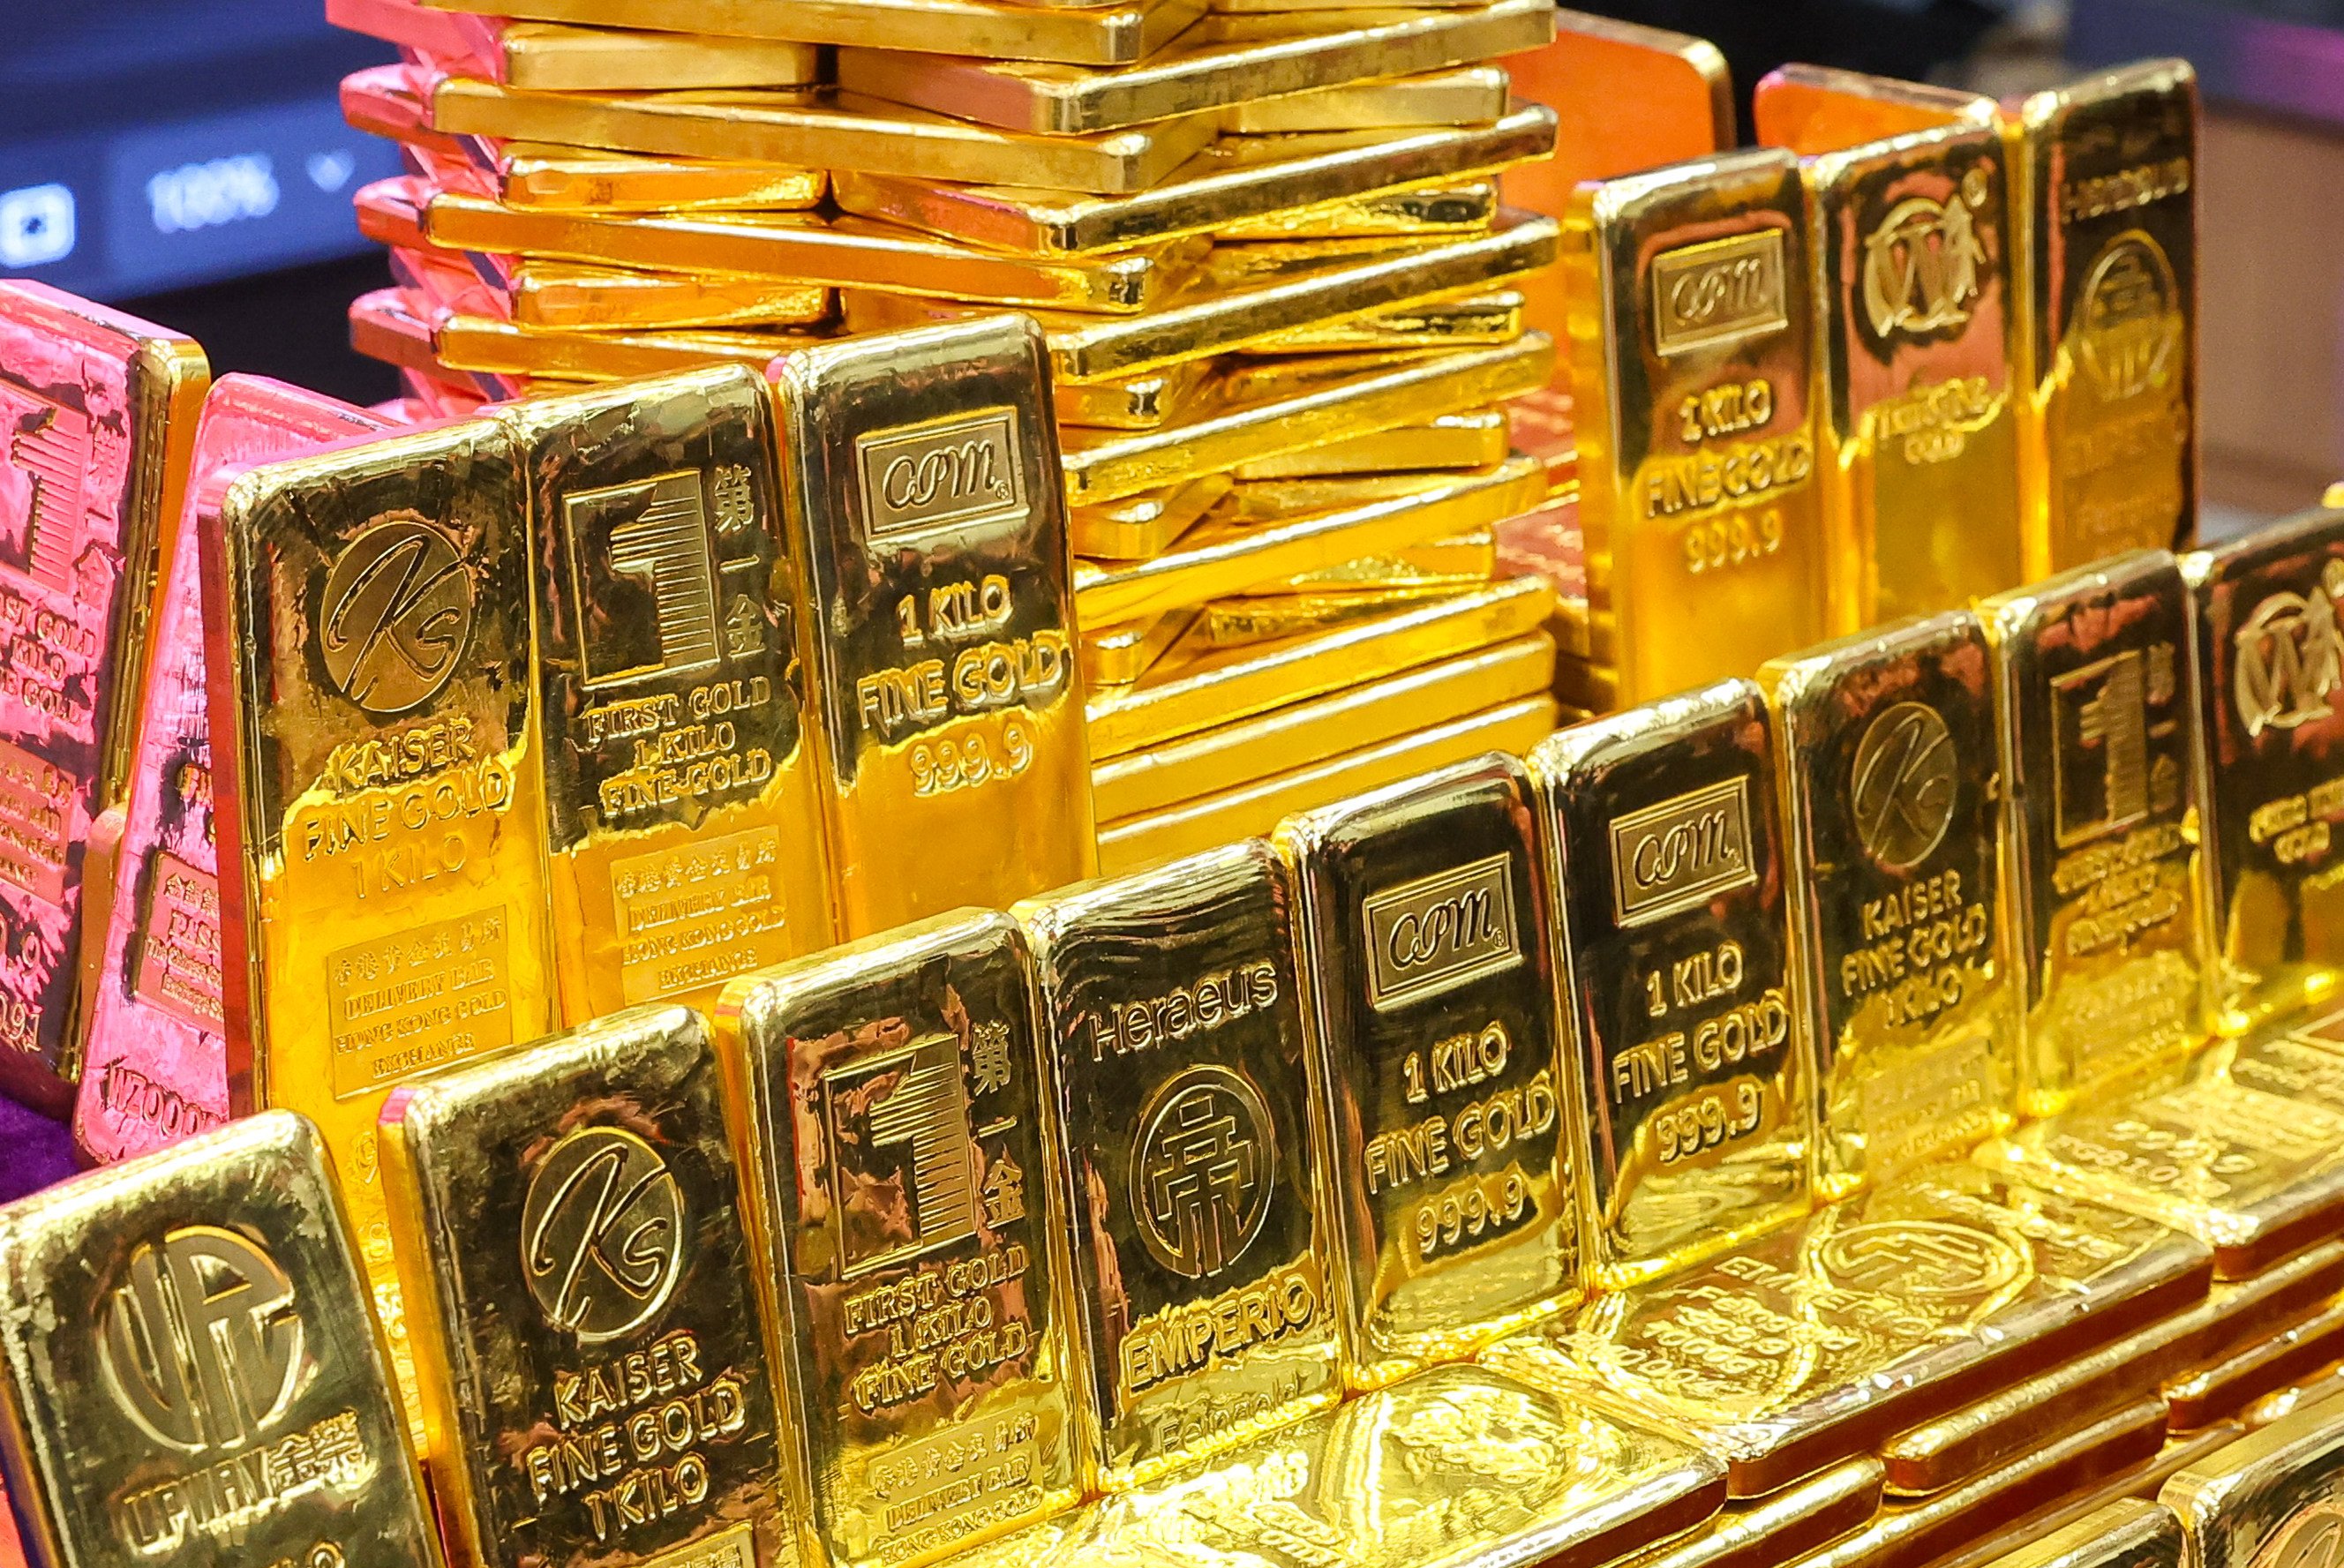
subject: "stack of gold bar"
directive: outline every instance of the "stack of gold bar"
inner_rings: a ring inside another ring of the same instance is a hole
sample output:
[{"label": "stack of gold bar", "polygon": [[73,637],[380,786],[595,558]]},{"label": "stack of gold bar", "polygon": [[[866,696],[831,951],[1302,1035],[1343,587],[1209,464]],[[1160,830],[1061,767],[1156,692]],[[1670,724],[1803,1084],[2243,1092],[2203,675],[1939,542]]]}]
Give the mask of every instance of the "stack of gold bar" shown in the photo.
[{"label": "stack of gold bar", "polygon": [[511,21],[406,0],[335,0],[336,19],[399,44],[407,59],[344,84],[348,117],[401,142],[413,173],[360,194],[361,225],[391,248],[399,287],[353,305],[354,341],[402,368],[416,402],[436,410],[717,359],[761,364],[809,337],[914,327],[1012,307],[1042,319],[1052,352],[1106,865],[1120,866],[1265,828],[1282,812],[1490,745],[1526,745],[1552,725],[1543,600],[1498,581],[1496,527],[1550,501],[1555,450],[1515,456],[1505,404],[1553,380],[1554,342],[1525,324],[1525,289],[1555,258],[1554,222],[1500,207],[1497,175],[1552,154],[1556,113],[1514,98],[1500,58],[1549,46],[1556,14],[1541,0],[1369,12],[1259,0],[1015,9],[972,0],[938,8],[857,0],[816,7],[646,5],[642,0],[538,0]]}]

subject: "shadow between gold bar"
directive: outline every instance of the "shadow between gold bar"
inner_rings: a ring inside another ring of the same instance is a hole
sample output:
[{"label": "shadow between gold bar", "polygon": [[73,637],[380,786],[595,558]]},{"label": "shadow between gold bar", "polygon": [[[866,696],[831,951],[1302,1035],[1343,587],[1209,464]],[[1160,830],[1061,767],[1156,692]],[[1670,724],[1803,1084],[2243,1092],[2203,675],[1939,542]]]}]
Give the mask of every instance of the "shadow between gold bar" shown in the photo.
[{"label": "shadow between gold bar", "polygon": [[1688,1536],[1622,1562],[1618,1568],[1777,1568],[1870,1521],[1882,1499],[1882,1468],[1877,1459],[1854,1459],[1762,1499],[1730,1504]]},{"label": "shadow between gold bar", "polygon": [[2237,1414],[2249,1402],[2310,1374],[2344,1354],[2344,1303],[2334,1302],[2260,1340],[2164,1385],[2171,1422],[2176,1431],[2196,1430]]},{"label": "shadow between gold bar", "polygon": [[672,1006],[629,1010],[393,1094],[382,1111],[384,1164],[428,1433],[427,1459],[456,1559],[477,1567],[701,1562],[717,1568],[778,1568],[793,1544],[780,1497],[782,1384],[771,1373],[708,1023],[697,1013]]}]

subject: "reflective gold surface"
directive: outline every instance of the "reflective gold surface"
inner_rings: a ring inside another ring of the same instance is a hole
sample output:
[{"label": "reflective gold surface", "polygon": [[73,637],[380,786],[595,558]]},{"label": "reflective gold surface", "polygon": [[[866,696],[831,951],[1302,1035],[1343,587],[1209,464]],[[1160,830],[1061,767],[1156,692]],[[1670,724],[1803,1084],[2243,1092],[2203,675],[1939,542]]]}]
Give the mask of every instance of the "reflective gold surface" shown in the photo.
[{"label": "reflective gold surface", "polygon": [[1882,1497],[1882,1467],[1877,1460],[1864,1458],[1849,1461],[1764,1498],[1731,1505],[1688,1536],[1622,1563],[1620,1568],[1774,1568],[1869,1521]]},{"label": "reflective gold surface", "polygon": [[1484,1342],[1571,1305],[1579,1296],[1578,1215],[1563,1124],[1568,1102],[1553,992],[1553,964],[1531,779],[1519,759],[1498,753],[1285,821],[1273,839],[1295,887],[1302,964],[1309,975],[1308,1033],[1330,1108],[1326,1152],[1346,1333],[1346,1380],[1355,1387],[1378,1387],[1430,1362],[1457,1360]]},{"label": "reflective gold surface", "polygon": [[1531,756],[1541,787],[1575,1091],[1585,1123],[1574,1128],[1588,1276],[1599,1289],[1616,1289],[1681,1269],[1805,1209],[1815,1114],[1804,1019],[1796,1007],[1771,720],[1756,686],[1732,681],[1561,733]]},{"label": "reflective gold surface", "polygon": [[519,89],[564,91],[626,91],[698,87],[781,86],[809,85],[820,80],[818,52],[813,45],[680,34],[620,32],[538,24],[519,24],[502,29],[489,64],[494,79]]},{"label": "reflective gold surface", "polygon": [[1365,128],[1445,127],[1493,123],[1507,111],[1510,81],[1502,66],[1475,65],[1411,76],[1340,85],[1277,97],[1255,99],[1233,105],[1224,113],[1223,130],[1245,135],[1340,131]]},{"label": "reflective gold surface", "polygon": [[1055,388],[1054,408],[1060,425],[1115,430],[1157,430],[1192,410],[1211,370],[1210,360],[1197,359],[1122,380],[1085,384],[1069,383]]},{"label": "reflective gold surface", "polygon": [[1545,155],[1554,147],[1554,112],[1538,105],[1519,105],[1489,126],[1431,128],[1401,134],[1362,132],[1219,140],[1150,187],[1119,197],[1086,196],[1039,185],[970,186],[949,183],[934,174],[881,170],[840,174],[834,188],[843,209],[1016,255],[1048,256],[1115,249],[1195,232],[1261,238],[1245,226],[1273,227],[1277,238],[1309,238],[1308,233],[1287,234],[1289,225],[1355,227],[1365,235],[1401,235],[1486,227],[1494,203],[1446,194],[1460,180]]},{"label": "reflective gold surface", "polygon": [[1390,15],[1362,25],[1285,30],[1275,40],[1224,40],[1208,23],[1136,66],[1109,70],[1015,61],[945,57],[931,54],[843,47],[836,54],[835,78],[844,90],[1016,130],[1059,137],[1111,130],[1257,99],[1470,64],[1543,44],[1552,36],[1552,7],[1543,0],[1493,0],[1475,7]]},{"label": "reflective gold surface", "polygon": [[156,583],[167,579],[200,408],[210,379],[204,354],[190,339],[32,281],[0,279],[0,415],[11,435],[0,458],[0,1088],[60,1117],[70,1107],[85,1053],[76,966],[104,942],[105,913],[90,924],[83,911],[84,844],[98,814],[123,805],[129,790]]},{"label": "reflective gold surface", "polygon": [[708,1024],[694,1011],[671,1007],[631,1010],[392,1095],[383,1112],[385,1168],[439,1508],[463,1563],[540,1567],[693,1559],[746,1568],[779,1562],[791,1543],[779,1502],[781,1385],[770,1371]]},{"label": "reflective gold surface", "polygon": [[1931,1568],[1989,1568],[2002,1556],[2048,1539],[2055,1533],[2118,1502],[2154,1499],[2166,1479],[2235,1441],[2241,1430],[2236,1423],[2225,1423],[2198,1432],[2170,1435],[2155,1455],[2112,1472],[2053,1504],[2035,1510],[2014,1523],[1975,1539]]},{"label": "reflective gold surface", "polygon": [[2322,510],[2185,558],[2196,622],[2196,688],[2205,814],[2201,838],[2211,895],[2218,1028],[2238,1033],[2270,1017],[2322,1004],[2344,981],[2343,874],[2344,846],[2331,843],[2344,811],[2344,768],[2329,761],[2344,734],[2334,697],[2344,680],[2344,652],[2331,595],[2344,592],[2344,514]]},{"label": "reflective gold surface", "polygon": [[807,575],[799,649],[818,702],[836,905],[842,936],[856,936],[964,904],[996,906],[1090,873],[1092,817],[1058,453],[1040,331],[1023,318],[997,316],[963,325],[852,340],[792,354],[771,368],[793,553]]},{"label": "reflective gold surface", "polygon": [[2299,1410],[2333,1399],[2344,1391],[2344,1362],[2333,1363],[2301,1381],[2254,1401],[2240,1413],[2239,1421],[2248,1430],[2258,1430]]},{"label": "reflective gold surface", "polygon": [[671,998],[707,1007],[732,976],[830,945],[834,931],[814,738],[805,720],[807,671],[794,646],[804,622],[800,575],[784,537],[765,383],[754,371],[730,368],[524,402],[502,414],[520,455],[536,549],[535,624],[556,962],[565,1018],[572,1027],[627,1005]]},{"label": "reflective gold surface", "polygon": [[2021,457],[2030,537],[2026,575],[2034,578],[2128,549],[2186,543],[2194,534],[2197,506],[2198,276],[2196,248],[2197,97],[2195,72],[2186,62],[2165,59],[2101,73],[2030,97],[2006,123],[2016,217],[2019,382],[2024,393]]},{"label": "reflective gold surface", "polygon": [[1754,668],[1764,659],[1814,643],[1827,632],[1830,559],[1815,470],[1817,411],[1813,404],[1814,304],[1797,163],[1787,152],[1751,150],[1581,188],[1571,204],[1560,272],[1570,300],[1581,521],[1589,554],[1608,559],[1603,585],[1625,631],[1617,662],[1624,699],[1632,702]]},{"label": "reflective gold surface", "polygon": [[[1499,210],[1499,184],[1494,178],[1455,184],[1426,185],[1372,192],[1308,207],[1286,209],[1233,221],[1215,231],[1229,240],[1362,238],[1378,235],[1451,238],[1489,229]],[[1233,138],[1224,138],[1216,149],[1233,146]]]},{"label": "reflective gold surface", "polygon": [[701,208],[800,209],[816,207],[830,185],[826,172],[783,166],[724,161],[699,162],[517,141],[504,147],[493,194],[512,206],[543,209],[654,212]]},{"label": "reflective gold surface", "polygon": [[1508,419],[1502,408],[1483,408],[1332,440],[1317,447],[1240,463],[1232,471],[1241,482],[1379,473],[1418,470],[1486,470],[1506,462],[1510,448]]},{"label": "reflective gold surface", "polygon": [[1049,1036],[1039,1032],[1026,941],[1006,915],[965,909],[737,981],[717,1013],[736,1154],[751,1189],[771,1341],[787,1364],[797,1431],[788,1496],[828,1563],[921,1563],[1077,1502],[1086,1460],[1064,1292],[1070,1241],[1047,1102]]},{"label": "reflective gold surface", "polygon": [[2171,1425],[2177,1431],[2195,1430],[2238,1412],[2248,1402],[2311,1373],[2344,1355],[2344,1303],[2332,1302],[2272,1335],[2165,1385]]},{"label": "reflective gold surface", "polygon": [[2184,1540],[2177,1517],[2152,1502],[2133,1498],[2113,1502],[2044,1539],[1997,1560],[1996,1568],[2183,1568]]},{"label": "reflective gold surface", "polygon": [[1230,492],[1231,481],[1223,474],[1207,474],[1164,490],[1146,491],[1098,505],[1068,507],[1068,534],[1071,547],[1076,555],[1114,561],[1142,560],[1166,548],[1209,512]]},{"label": "reflective gold surface", "polygon": [[821,286],[755,278],[645,273],[555,261],[522,259],[512,269],[510,295],[512,319],[521,326],[609,329],[786,326],[813,325],[826,319],[832,308],[830,290]]},{"label": "reflective gold surface", "polygon": [[1734,1495],[1755,1496],[1877,1446],[1887,1437],[2122,1336],[2204,1297],[2211,1264],[2204,1246],[2154,1222],[2000,1177],[1972,1164],[1945,1163],[1874,1187],[1687,1270],[1591,1300],[1575,1314],[1484,1351],[1484,1362],[1561,1391],[1631,1408],[1692,1432],[1731,1463]]},{"label": "reflective gold surface", "polygon": [[1773,709],[1790,864],[1811,869],[1790,879],[1794,936],[1803,965],[1801,999],[1814,1034],[1817,1108],[1816,1181],[1825,1200],[1920,1160],[1968,1148],[2011,1125],[2019,1054],[2019,1019],[1999,855],[2001,797],[1993,664],[1978,618],[1962,611],[1898,624],[1768,663],[1758,674]]},{"label": "reflective gold surface", "polygon": [[1415,349],[1430,349],[1515,340],[1523,335],[1525,295],[1515,289],[1468,294],[1389,309],[1345,321],[1307,328],[1248,347],[1248,354],[1318,354],[1329,351],[1369,352]]},{"label": "reflective gold surface", "polygon": [[2201,916],[2188,593],[2173,557],[2161,551],[2137,551],[1986,601],[1979,607],[1995,652],[2006,798],[2006,852],[2025,1026],[2021,1110],[2033,1116],[2054,1113],[2090,1085],[2197,1045],[2208,1030],[2208,960]]},{"label": "reflective gold surface", "polygon": [[441,1556],[327,1153],[314,1126],[290,1114],[267,1114],[67,1182],[0,1209],[0,1351],[6,1377],[0,1417],[9,1500],[33,1559],[58,1564],[156,1561],[384,1564],[386,1568],[438,1568]]},{"label": "reflective gold surface", "polygon": [[1551,644],[1535,631],[1482,649],[1464,652],[1410,669],[1103,760],[1093,770],[1094,797],[1101,820],[1116,820],[1166,809],[1226,787],[1229,780],[1263,778],[1354,747],[1371,746],[1420,732],[1482,703],[1506,705],[1534,696],[1547,687],[1552,662]]},{"label": "reflective gold surface", "polygon": [[1125,754],[1480,648],[1540,630],[1553,600],[1551,589],[1531,579],[1510,579],[1477,591],[1326,631],[1255,645],[1213,649],[1182,659],[1178,649],[1133,688],[1096,694],[1089,703],[1088,730],[1092,754],[1102,760]]},{"label": "reflective gold surface", "polygon": [[1973,122],[1815,157],[1803,164],[1822,308],[1817,451],[1827,521],[1835,545],[1834,621],[1841,631],[1965,605],[1975,597],[2012,588],[2025,579],[2012,336],[2026,328],[2014,314],[2003,142],[1995,126]]},{"label": "reflective gold surface", "polygon": [[1306,1048],[1292,939],[1293,907],[1268,845],[1256,839],[1209,851],[1147,874],[1092,882],[1017,907],[1040,976],[1046,1075],[1072,1210],[1070,1291],[1086,1443],[1097,1482],[1115,1491],[1153,1480],[1188,1460],[1231,1446],[1339,1398],[1340,1333],[1326,1192],[1314,1154],[1319,1087]]},{"label": "reflective gold surface", "polygon": [[1079,644],[1081,669],[1086,686],[1127,684],[1137,680],[1185,633],[1197,616],[1194,610],[1176,610],[1083,632]]},{"label": "reflective gold surface", "polygon": [[2158,1500],[2180,1517],[2186,1537],[2185,1561],[2196,1568],[2274,1568],[2319,1562],[2319,1554],[2336,1540],[2344,1508],[2344,1409],[2332,1403],[2301,1410],[2188,1466],[2164,1483]]},{"label": "reflective gold surface", "polygon": [[1202,642],[1212,646],[1247,645],[1336,627],[1397,610],[1431,602],[1487,580],[1486,575],[1473,583],[1413,583],[1360,588],[1344,586],[1303,592],[1285,589],[1216,600],[1205,606],[1197,624]]}]

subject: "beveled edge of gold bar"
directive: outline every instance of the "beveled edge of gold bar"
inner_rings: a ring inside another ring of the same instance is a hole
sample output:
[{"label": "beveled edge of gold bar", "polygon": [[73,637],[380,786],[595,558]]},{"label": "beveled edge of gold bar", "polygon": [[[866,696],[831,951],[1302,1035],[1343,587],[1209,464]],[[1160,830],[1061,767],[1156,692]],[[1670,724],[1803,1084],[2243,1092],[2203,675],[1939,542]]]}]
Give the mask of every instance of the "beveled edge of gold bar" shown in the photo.
[{"label": "beveled edge of gold bar", "polygon": [[1615,1564],[1613,1568],[1776,1568],[1862,1525],[1874,1515],[1883,1497],[1883,1469],[1879,1460],[1866,1456],[1848,1460],[1766,1496],[1723,1511],[1690,1534]]},{"label": "beveled edge of gold bar", "polygon": [[2275,1563],[2284,1558],[2267,1555],[2277,1537],[2294,1533],[2298,1522],[2334,1531],[2344,1510],[2336,1500],[2340,1482],[2344,1484],[2344,1400],[2303,1408],[2188,1466],[2171,1477],[2159,1491],[2159,1501],[2178,1516],[2188,1539],[2191,1568],[2248,1568],[2248,1563]]},{"label": "beveled edge of gold bar", "polygon": [[2197,90],[2198,72],[2190,61],[2177,56],[2146,59],[2080,75],[2057,86],[2030,94],[2020,103],[2016,118],[2028,135],[2056,129],[2069,113],[2081,106],[2107,102],[2136,94],[2165,94],[2183,89]]},{"label": "beveled edge of gold bar", "polygon": [[[1761,77],[1753,93],[1753,118],[1759,143],[1788,147],[1803,157],[1844,151],[1915,132],[1951,127],[1992,128],[1998,123],[1998,106],[1993,97],[1960,89],[1848,69],[1792,62]],[[1870,114],[1870,121],[1857,126],[1827,118],[1834,109],[1845,114]]]},{"label": "beveled edge of gold bar", "polygon": [[1437,68],[1421,73],[1331,86],[1276,98],[1250,99],[1225,107],[1223,124],[1224,135],[1306,133],[1369,126],[1390,129],[1490,124],[1504,114],[1510,96],[1510,78],[1501,65],[1493,62]]},{"label": "beveled edge of gold bar", "polygon": [[2231,1416],[2254,1400],[2344,1356],[2344,1302],[2331,1302],[2320,1310],[2264,1339],[2243,1347],[2166,1385],[2165,1391],[2175,1430],[2192,1430]]},{"label": "beveled edge of gold bar", "polygon": [[2171,1511],[2147,1499],[2134,1497],[2117,1500],[2042,1539],[1995,1560],[1994,1568],[2183,1568],[2185,1542],[2179,1520]]},{"label": "beveled edge of gold bar", "polygon": [[1929,1568],[1998,1568],[1998,1556],[2044,1539],[2055,1532],[2116,1502],[2129,1499],[2152,1500],[2166,1478],[2236,1440],[2243,1431],[2236,1423],[2221,1423],[2199,1432],[2169,1436],[2158,1452],[2055,1504],[2035,1510],[2009,1528],[1931,1564]]}]

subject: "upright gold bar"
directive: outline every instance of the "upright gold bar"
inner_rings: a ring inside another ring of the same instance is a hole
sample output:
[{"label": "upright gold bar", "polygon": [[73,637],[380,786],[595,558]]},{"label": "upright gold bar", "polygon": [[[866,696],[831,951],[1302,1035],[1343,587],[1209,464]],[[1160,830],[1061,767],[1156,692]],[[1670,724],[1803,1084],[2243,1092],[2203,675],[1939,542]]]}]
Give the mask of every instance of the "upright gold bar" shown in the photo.
[{"label": "upright gold bar", "polygon": [[2193,598],[2198,652],[2194,663],[2200,728],[2198,764],[2206,798],[2200,840],[2206,858],[2217,968],[2217,1027],[2240,1033],[2268,1018],[2322,1006],[2344,981],[2344,903],[2338,890],[2344,847],[2333,836],[2344,816],[2344,769],[2329,760],[2344,733],[2336,697],[2344,682],[2344,643],[2338,632],[2338,600],[2344,597],[2344,512],[2322,510],[2183,558]]},{"label": "upright gold bar", "polygon": [[2194,69],[2183,60],[2160,60],[2096,75],[2030,97],[2007,122],[2016,228],[2019,380],[2025,397],[2020,452],[2030,540],[2026,575],[2037,578],[2132,548],[2187,545],[2194,535],[2198,501],[2197,413],[2198,289],[2196,251],[2197,91]]},{"label": "upright gold bar", "polygon": [[530,586],[521,472],[508,432],[477,420],[348,445],[243,472],[202,515],[204,622],[214,645],[209,688],[228,1077],[232,1105],[294,1108],[314,1117],[344,1179],[356,1236],[395,1357],[406,1343],[377,1158],[375,1115],[389,1088],[549,1028],[557,996],[549,953],[541,752],[530,679]]},{"label": "upright gold bar", "polygon": [[1813,400],[1814,308],[1803,207],[1796,160],[1786,152],[1754,149],[1581,187],[1566,228],[1561,268],[1570,299],[1581,521],[1590,557],[1609,557],[1607,592],[1624,632],[1616,662],[1624,701],[1635,702],[1726,675],[1746,674],[1767,658],[1819,642],[1829,631],[1830,556],[1815,470],[1817,415]]},{"label": "upright gold bar", "polygon": [[1835,626],[1847,632],[1887,620],[1954,609],[2026,580],[2013,337],[2027,328],[2015,314],[2003,140],[1990,122],[1907,133],[1803,162],[1821,299],[1817,423],[1823,500],[1839,567],[1833,573]]},{"label": "upright gold bar", "polygon": [[753,1215],[769,1337],[785,1361],[797,1423],[789,1476],[790,1505],[810,1523],[812,1553],[839,1567],[925,1563],[1078,1502],[1086,1461],[1066,1316],[1070,1248],[1030,961],[1018,926],[1004,914],[965,909],[734,982],[717,1013],[736,1158],[754,1190]]},{"label": "upright gold bar", "polygon": [[834,931],[805,672],[793,643],[803,617],[798,567],[785,544],[766,386],[755,371],[727,368],[519,403],[501,415],[520,453],[535,551],[536,679],[543,742],[556,975],[571,1027],[631,1004],[674,998],[706,1007],[732,976],[831,945]]},{"label": "upright gold bar", "polygon": [[1571,728],[1541,744],[1530,760],[1540,784],[1576,1097],[1587,1124],[1570,1130],[1580,1168],[1581,1208],[1589,1280],[1612,1290],[1682,1269],[1806,1209],[1815,1108],[1790,941],[1771,717],[1756,685],[1736,680]]},{"label": "upright gold bar", "polygon": [[1971,1147],[2011,1125],[2019,1054],[2018,997],[2002,886],[1999,759],[1993,670],[1985,631],[1975,614],[1960,612],[1903,623],[1767,663],[1758,674],[1773,714],[1789,862],[1813,869],[1793,880],[1790,898],[1805,1017],[1814,1039],[1818,1127],[1815,1167],[1819,1195],[1827,1201],[1920,1161]]},{"label": "upright gold bar", "polygon": [[1994,99],[1976,93],[1837,68],[1793,62],[1766,74],[1753,92],[1753,122],[1760,144],[1787,147],[1806,158],[1950,127],[1995,127],[2000,119]]},{"label": "upright gold bar", "polygon": [[8,672],[0,693],[0,1089],[56,1116],[66,1114],[81,1075],[86,1023],[78,1003],[77,966],[104,942],[104,913],[93,927],[84,919],[85,842],[97,815],[123,804],[130,782],[155,583],[166,575],[209,369],[191,339],[32,281],[0,279],[0,418],[11,434],[0,458],[0,663]]},{"label": "upright gold bar", "polygon": [[60,1563],[151,1561],[382,1564],[382,1568],[438,1568],[442,1559],[327,1153],[316,1127],[297,1115],[271,1112],[55,1187],[0,1209],[0,1358],[5,1358],[0,1449],[9,1502],[35,1561]]},{"label": "upright gold bar", "polygon": [[2344,1411],[2332,1402],[2299,1411],[2191,1465],[2165,1482],[2158,1500],[2179,1518],[2186,1541],[2184,1561],[2196,1568],[2248,1568],[2254,1564],[2311,1563],[2337,1537],[2344,1507]]},{"label": "upright gold bar", "polygon": [[2139,551],[1995,598],[1980,606],[1995,657],[2006,798],[2005,850],[2025,1024],[2020,1110],[2033,1116],[2056,1112],[2089,1086],[2195,1047],[2208,1032],[2209,966],[2202,908],[2189,595],[2176,561],[2163,551]]},{"label": "upright gold bar", "polygon": [[1995,1560],[1995,1568],[2185,1568],[2184,1538],[2177,1516],[2155,1502],[2137,1497],[2117,1501],[2037,1542]]},{"label": "upright gold bar", "polygon": [[769,370],[784,459],[783,496],[795,556],[807,574],[799,648],[820,706],[823,783],[840,935],[856,936],[964,904],[994,906],[1090,875],[1094,832],[1058,450],[1041,330],[1024,317],[997,316],[966,323],[846,341],[785,356]]},{"label": "upright gold bar", "polygon": [[1283,822],[1273,841],[1294,885],[1310,1041],[1329,1106],[1324,1151],[1346,1331],[1346,1379],[1354,1387],[1379,1387],[1432,1362],[1458,1360],[1481,1344],[1573,1304],[1580,1291],[1578,1215],[1564,1118],[1568,1099],[1532,783],[1518,759],[1498,753]]},{"label": "upright gold bar", "polygon": [[1319,1089],[1306,1045],[1288,898],[1268,845],[1255,839],[1211,850],[1145,873],[1086,884],[1017,908],[1038,969],[1056,1148],[1073,1201],[1070,1281],[1086,1460],[1107,1490],[1125,1490],[1334,1402],[1341,1394],[1339,1306],[1320,1164],[1312,1155]]},{"label": "upright gold bar", "polygon": [[429,1436],[426,1455],[453,1556],[481,1568],[692,1561],[745,1568],[780,1568],[792,1543],[780,1497],[782,1383],[771,1372],[707,1021],[674,1007],[631,1010],[393,1094],[381,1116],[384,1164]]}]

